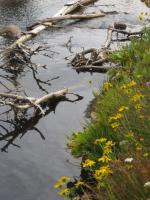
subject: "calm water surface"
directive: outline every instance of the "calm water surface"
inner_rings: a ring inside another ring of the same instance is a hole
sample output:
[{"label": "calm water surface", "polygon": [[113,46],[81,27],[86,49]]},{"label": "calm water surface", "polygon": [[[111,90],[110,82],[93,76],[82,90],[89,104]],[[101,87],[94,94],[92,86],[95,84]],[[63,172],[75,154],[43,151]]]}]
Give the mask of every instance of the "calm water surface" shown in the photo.
[{"label": "calm water surface", "polygon": [[[47,45],[50,49],[33,57],[32,61],[41,65],[46,65],[48,69],[39,68],[37,76],[42,80],[52,79],[54,77],[60,77],[51,82],[52,86],[42,86],[49,92],[61,89],[65,87],[69,87],[74,92],[84,96],[83,100],[75,103],[65,102],[60,102],[56,107],[55,112],[51,112],[41,119],[31,119],[29,124],[25,123],[19,123],[19,127],[15,127],[16,133],[23,126],[25,133],[23,137],[15,139],[15,143],[22,148],[17,148],[16,146],[10,145],[8,149],[8,153],[4,152],[0,153],[0,199],[7,200],[57,200],[61,199],[53,188],[53,185],[59,176],[66,175],[74,176],[79,174],[79,168],[72,164],[79,164],[79,161],[72,158],[66,148],[67,137],[71,135],[73,131],[77,131],[81,130],[85,122],[85,111],[89,103],[93,99],[92,91],[98,91],[98,89],[106,78],[106,75],[96,73],[92,74],[88,73],[83,73],[77,74],[68,64],[64,58],[70,55],[70,51],[65,45],[69,38],[73,35],[71,52],[75,52],[80,51],[83,47],[87,48],[94,47],[98,48],[104,43],[106,34],[106,28],[116,21],[126,22],[132,26],[136,26],[142,23],[138,21],[137,17],[141,11],[146,11],[147,9],[140,1],[136,0],[101,0],[96,4],[115,4],[115,6],[107,7],[99,7],[105,10],[115,10],[120,11],[118,15],[109,16],[99,19],[95,19],[87,23],[78,22],[78,27],[72,26],[62,29],[44,32],[35,38],[31,45]],[[30,24],[35,20],[51,16],[57,12],[68,0],[22,0],[14,1],[0,0],[0,24],[11,23],[17,23],[24,31],[26,26]],[[13,83],[8,83],[2,77],[1,79],[8,87],[22,94],[26,92],[29,96],[33,96],[37,97],[45,94],[38,86],[33,78],[31,71],[25,68],[20,74],[13,76],[9,73],[1,70],[0,75],[12,77]],[[0,132],[4,133],[4,127],[11,131],[15,128],[13,126],[1,121]],[[13,114],[13,113],[6,115],[0,115],[0,120],[13,120],[18,123]],[[32,129],[34,127],[38,128],[44,136],[46,140],[43,140],[38,132]],[[8,43],[4,39],[0,38],[1,48]],[[5,145],[7,141],[0,141],[1,148]],[[9,108],[1,108],[0,113],[5,111]],[[4,87],[0,86],[1,91],[6,91]],[[51,58],[43,55],[46,52]],[[50,50],[55,51],[53,56]],[[97,28],[91,30],[89,27]],[[89,12],[94,8],[90,8]]]}]

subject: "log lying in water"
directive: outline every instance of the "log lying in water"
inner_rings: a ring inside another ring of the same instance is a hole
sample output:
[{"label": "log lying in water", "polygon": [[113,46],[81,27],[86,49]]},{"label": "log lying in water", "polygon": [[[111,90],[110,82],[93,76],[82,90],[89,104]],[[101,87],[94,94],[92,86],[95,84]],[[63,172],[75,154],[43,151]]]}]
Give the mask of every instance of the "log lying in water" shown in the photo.
[{"label": "log lying in water", "polygon": [[48,18],[41,20],[38,21],[33,24],[29,27],[27,28],[33,28],[33,27],[38,25],[40,24],[45,25],[50,27],[51,25],[53,28],[53,23],[56,23],[63,20],[71,20],[82,19],[82,20],[86,19],[90,19],[100,17],[104,17],[106,14],[100,11],[97,12],[89,14],[83,14],[81,15],[77,14],[79,15],[75,14],[73,15],[69,14],[62,16]]},{"label": "log lying in water", "polygon": [[[67,88],[58,91],[49,93],[39,98],[31,97],[25,97],[18,95],[10,93],[0,93],[0,105],[3,106],[8,105],[19,110],[26,110],[30,108],[34,108],[37,109],[44,115],[45,113],[43,109],[44,108],[47,106],[52,105],[59,101],[63,100],[71,102],[75,102],[81,100],[83,97],[77,94],[68,92],[68,90]],[[70,100],[67,96],[68,95],[74,95],[76,98],[74,100]]]},{"label": "log lying in water", "polygon": [[22,110],[28,109],[32,107],[33,107],[40,110],[43,115],[44,113],[44,111],[42,107],[45,104],[49,104],[50,102],[54,102],[59,99],[60,99],[65,96],[68,92],[68,89],[64,89],[62,90],[61,90],[54,92],[48,94],[43,96],[43,97],[38,98],[30,97],[25,97],[14,94],[6,93],[0,93],[0,97],[1,99],[0,104],[3,105],[8,105],[14,108],[16,108]]},{"label": "log lying in water", "polygon": [[[74,69],[78,72],[84,71],[97,72],[104,73],[108,71],[108,70],[118,66],[106,65],[106,66],[102,64],[109,62],[108,57],[108,55],[110,51],[109,47],[110,47],[112,41],[114,41],[112,38],[113,32],[115,32],[117,33],[117,37],[116,41],[128,41],[132,39],[132,38],[136,36],[141,38],[143,31],[136,31],[132,32],[121,29],[117,29],[113,27],[108,27],[107,32],[107,38],[103,47],[98,49],[94,48],[88,49],[76,54],[74,58],[72,59],[71,63]],[[126,36],[126,37],[120,40],[118,37],[118,34],[122,34]],[[126,27],[125,24],[124,27]],[[90,53],[90,57],[89,55]]]},{"label": "log lying in water", "polygon": [[[56,13],[53,17],[57,17],[66,15],[71,13],[82,6],[90,4],[96,1],[97,0],[76,0],[72,2],[65,5],[60,11]],[[34,29],[21,37],[13,43],[13,44],[9,47],[13,49],[14,48],[18,45],[27,41],[31,39],[33,36],[38,34],[46,29],[48,27],[45,25],[40,25]]]},{"label": "log lying in water", "polygon": [[[102,73],[107,71],[107,70],[111,68],[111,66],[109,67],[110,66],[104,67],[106,66],[100,66],[104,63],[108,61],[107,56],[107,55],[109,52],[109,47],[111,43],[112,37],[112,32],[113,32],[111,28],[108,28],[107,34],[107,38],[103,47],[99,49],[92,48],[90,49],[85,50],[77,54],[76,55],[72,60],[71,63],[74,69],[76,69],[77,72],[84,71],[98,72],[102,72]],[[85,56],[89,54],[90,54],[90,57],[87,57]]]},{"label": "log lying in water", "polygon": [[[40,23],[37,23],[37,25],[33,30],[29,31],[24,34],[17,40],[11,45],[2,52],[1,59],[5,61],[7,62],[5,63],[16,63],[24,61],[24,63],[28,63],[27,60],[31,60],[30,59],[30,55],[32,55],[34,54],[34,50],[32,48],[26,47],[25,46],[23,43],[24,43],[29,40],[30,40],[35,36],[43,31],[49,27],[53,27],[53,22],[67,19],[84,19],[98,17],[102,17],[106,15],[106,14],[99,11],[98,13],[94,13],[83,15],[70,15],[78,9],[86,5],[93,3],[98,0],[75,0],[72,2],[67,4],[57,13],[52,17],[44,20],[40,20]],[[24,53],[20,55],[19,52],[24,52]],[[12,53],[13,51],[13,55],[12,57]]]},{"label": "log lying in water", "polygon": [[24,45],[25,42],[32,39],[35,36],[43,31],[49,27],[56,27],[57,22],[59,22],[63,20],[71,20],[82,19],[82,20],[86,19],[90,19],[99,17],[103,17],[108,14],[116,14],[116,12],[115,11],[105,12],[99,11],[94,13],[82,14],[83,15],[78,14],[74,14],[76,10],[94,2],[98,0],[76,0],[72,2],[67,4],[57,13],[52,17],[41,20],[40,20],[36,22],[28,28],[32,29],[24,34],[4,51],[1,57],[2,60],[6,61],[6,63],[17,63],[19,62],[24,63],[28,63],[30,60],[32,55],[34,54],[35,50]]}]

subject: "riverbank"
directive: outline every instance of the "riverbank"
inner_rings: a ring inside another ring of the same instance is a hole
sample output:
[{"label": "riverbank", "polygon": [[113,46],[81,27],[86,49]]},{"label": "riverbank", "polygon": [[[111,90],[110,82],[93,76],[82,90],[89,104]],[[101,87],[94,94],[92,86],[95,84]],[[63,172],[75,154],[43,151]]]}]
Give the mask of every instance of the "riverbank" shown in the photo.
[{"label": "riverbank", "polygon": [[82,158],[81,167],[81,173],[79,178],[70,179],[69,177],[63,177],[56,183],[55,187],[61,189],[59,194],[69,199],[73,199],[120,200],[128,200],[135,199],[147,200],[150,196],[150,136],[149,132],[150,126],[150,94],[149,96],[150,88],[150,59],[149,55],[150,49],[150,30],[147,30],[143,36],[142,39],[133,41],[128,45],[110,55],[112,62],[119,64],[120,68],[109,70],[109,80],[104,82],[102,90],[99,94],[95,94],[97,100],[94,112],[94,119],[85,126],[83,132],[74,133],[69,142],[69,147],[73,156]]}]

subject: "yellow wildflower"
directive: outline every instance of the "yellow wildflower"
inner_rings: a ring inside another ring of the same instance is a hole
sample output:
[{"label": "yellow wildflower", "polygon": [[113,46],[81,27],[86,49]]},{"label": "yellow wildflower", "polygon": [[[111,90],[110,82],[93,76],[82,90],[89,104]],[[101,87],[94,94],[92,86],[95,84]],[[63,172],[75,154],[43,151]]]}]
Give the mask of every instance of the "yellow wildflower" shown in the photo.
[{"label": "yellow wildflower", "polygon": [[58,179],[56,184],[54,184],[54,188],[60,188],[64,185],[67,184],[65,183],[71,179],[71,178],[67,176],[63,176]]},{"label": "yellow wildflower", "polygon": [[113,86],[110,82],[106,81],[106,83],[105,81],[103,85],[104,89],[108,90],[108,89],[113,87]]},{"label": "yellow wildflower", "polygon": [[60,182],[56,182],[58,183],[54,184],[54,188],[58,189],[56,188],[62,188],[64,185],[64,183]]},{"label": "yellow wildflower", "polygon": [[142,149],[142,145],[140,143],[136,143],[136,149],[137,151],[141,151]]},{"label": "yellow wildflower", "polygon": [[131,131],[129,131],[126,135],[126,137],[130,139],[134,137],[134,133]]},{"label": "yellow wildflower", "polygon": [[126,85],[129,87],[133,87],[137,85],[137,83],[133,80]]},{"label": "yellow wildflower", "polygon": [[127,85],[123,84],[120,88],[121,89],[126,90],[127,89]]},{"label": "yellow wildflower", "polygon": [[75,185],[76,188],[80,188],[79,187],[84,185],[84,182],[82,181],[78,181]]},{"label": "yellow wildflower", "polygon": [[64,183],[70,180],[71,178],[67,176],[64,176],[60,177],[61,178],[57,181],[60,182],[64,182]]},{"label": "yellow wildflower", "polygon": [[113,148],[112,147],[116,144],[114,143],[113,143],[111,140],[107,141],[106,146],[107,147]]},{"label": "yellow wildflower", "polygon": [[105,146],[104,149],[103,154],[106,155],[110,155],[108,154],[112,153],[112,148]]},{"label": "yellow wildflower", "polygon": [[66,189],[61,190],[58,194],[61,196],[68,196],[69,192],[69,189],[66,188]]},{"label": "yellow wildflower", "polygon": [[132,169],[133,168],[133,164],[126,164],[128,170]]},{"label": "yellow wildflower", "polygon": [[114,120],[117,120],[123,118],[123,115],[119,113],[116,114],[116,115],[109,117],[108,122],[110,122]]},{"label": "yellow wildflower", "polygon": [[94,176],[97,180],[101,180],[101,179],[106,177],[110,174],[112,174],[112,171],[108,165],[100,167],[100,169],[99,170],[95,170]]},{"label": "yellow wildflower", "polygon": [[132,90],[131,89],[127,83],[127,85],[123,84],[120,88],[122,91],[123,89],[123,92],[127,94],[131,93]]},{"label": "yellow wildflower", "polygon": [[137,93],[139,94],[135,94],[131,99],[131,102],[136,102],[141,99],[144,98],[144,95],[140,93]]},{"label": "yellow wildflower", "polygon": [[111,124],[111,126],[113,129],[117,129],[120,125],[120,123],[116,122],[115,122]]},{"label": "yellow wildflower", "polygon": [[107,163],[112,160],[111,159],[111,157],[110,159],[107,155],[103,155],[102,157],[97,160],[100,162]]},{"label": "yellow wildflower", "polygon": [[148,157],[149,155],[149,153],[147,152],[143,154],[144,157]]},{"label": "yellow wildflower", "polygon": [[149,122],[150,120],[150,115],[148,118]]},{"label": "yellow wildflower", "polygon": [[143,106],[140,104],[136,104],[135,107],[137,110],[141,110]]},{"label": "yellow wildflower", "polygon": [[105,145],[103,151],[103,155],[110,155],[108,154],[112,153],[112,148],[115,144],[111,141],[108,141]]},{"label": "yellow wildflower", "polygon": [[117,110],[120,112],[126,111],[130,109],[129,108],[128,106],[122,106]]},{"label": "yellow wildflower", "polygon": [[96,139],[94,143],[94,144],[98,144],[96,145],[104,143],[107,141],[107,138],[101,137],[103,138]]},{"label": "yellow wildflower", "polygon": [[144,115],[139,115],[140,120],[141,119],[144,119]]},{"label": "yellow wildflower", "polygon": [[95,162],[89,159],[86,159],[82,164],[83,168],[89,167],[93,167],[91,166],[95,165]]}]

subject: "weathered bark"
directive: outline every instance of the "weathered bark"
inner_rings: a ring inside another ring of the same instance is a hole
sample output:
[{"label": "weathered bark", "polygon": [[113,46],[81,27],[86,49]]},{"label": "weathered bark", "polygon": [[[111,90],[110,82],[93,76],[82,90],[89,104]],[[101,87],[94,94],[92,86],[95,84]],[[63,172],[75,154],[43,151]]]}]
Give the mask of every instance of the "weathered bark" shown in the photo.
[{"label": "weathered bark", "polygon": [[[76,0],[71,3],[66,4],[60,11],[56,13],[53,17],[57,17],[66,15],[71,13],[82,6],[83,5],[87,5],[92,3],[96,1],[97,0]],[[13,49],[14,48],[21,43],[23,43],[31,39],[33,36],[38,34],[46,29],[48,27],[45,25],[40,25],[34,29],[33,30],[28,32],[28,33],[24,35],[13,43],[13,44],[9,47]],[[52,26],[52,23],[51,24]]]},{"label": "weathered bark", "polygon": [[[106,66],[100,66],[104,63],[108,61],[107,56],[111,42],[112,38],[112,32],[113,32],[111,28],[108,28],[107,35],[107,37],[105,43],[102,48],[98,49],[93,48],[85,50],[80,53],[76,54],[76,55],[71,62],[71,65],[72,63],[74,69],[79,72],[82,71],[99,72],[103,73],[107,71],[107,70],[111,68],[111,66],[109,67],[110,66],[104,67]],[[90,58],[86,58],[85,56],[90,53]]]},{"label": "weathered bark", "polygon": [[48,26],[46,25],[50,26],[49,27],[54,25],[52,24],[63,20],[82,19],[90,19],[100,17],[104,17],[106,14],[100,11],[97,12],[89,14],[85,14],[79,15],[80,14],[76,15],[78,14],[71,15],[69,14],[62,16],[48,18],[41,20],[40,20],[36,22],[28,28],[31,28],[40,24]]},{"label": "weathered bark", "polygon": [[18,109],[28,109],[32,107],[38,108],[41,112],[43,115],[44,113],[44,112],[41,106],[44,104],[49,104],[50,100],[51,102],[55,102],[58,99],[63,97],[67,94],[68,90],[69,89],[64,89],[62,90],[50,93],[40,98],[26,97],[20,96],[15,94],[5,93],[0,93],[0,97],[2,100],[0,102],[1,105],[8,105]]}]

